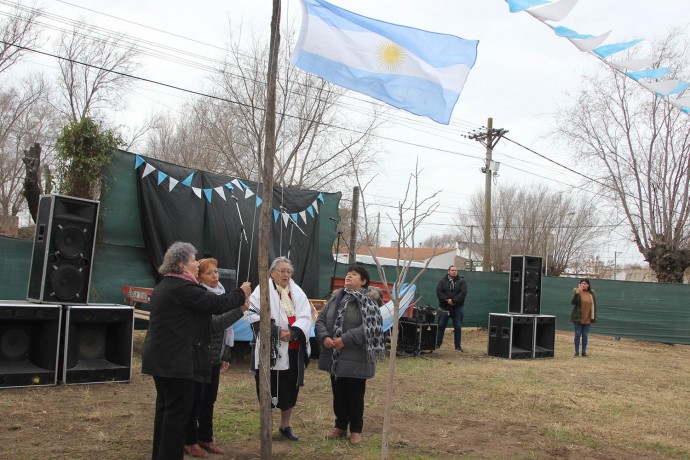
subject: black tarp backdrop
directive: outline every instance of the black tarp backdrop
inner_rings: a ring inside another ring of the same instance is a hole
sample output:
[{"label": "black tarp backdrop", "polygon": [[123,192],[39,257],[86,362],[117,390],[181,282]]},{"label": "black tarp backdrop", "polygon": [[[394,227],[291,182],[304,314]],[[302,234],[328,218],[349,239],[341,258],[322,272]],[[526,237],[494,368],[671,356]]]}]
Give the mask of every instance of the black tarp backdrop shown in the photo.
[{"label": "black tarp backdrop", "polygon": [[[263,192],[257,182],[187,168],[141,156],[141,161],[135,170],[143,236],[150,260],[156,273],[167,248],[175,241],[191,242],[199,252],[197,258],[214,257],[219,261],[219,267],[237,270],[238,282],[249,280],[253,286],[257,285],[259,215]],[[295,268],[293,279],[310,297],[318,294],[319,252],[318,247],[320,192],[275,187],[273,193],[272,241],[269,250],[269,262],[278,256],[289,256]],[[241,221],[244,225],[246,241],[243,234]]]}]

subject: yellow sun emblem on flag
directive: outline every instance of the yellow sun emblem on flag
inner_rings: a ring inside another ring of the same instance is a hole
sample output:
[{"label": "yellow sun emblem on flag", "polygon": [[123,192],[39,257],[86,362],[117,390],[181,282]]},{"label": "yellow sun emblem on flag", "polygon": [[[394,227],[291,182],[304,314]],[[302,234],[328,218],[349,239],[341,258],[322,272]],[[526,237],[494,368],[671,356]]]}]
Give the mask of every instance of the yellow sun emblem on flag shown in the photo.
[{"label": "yellow sun emblem on flag", "polygon": [[390,41],[386,41],[378,45],[377,50],[377,59],[380,65],[386,70],[390,72],[400,69],[404,62],[406,53],[404,48]]}]

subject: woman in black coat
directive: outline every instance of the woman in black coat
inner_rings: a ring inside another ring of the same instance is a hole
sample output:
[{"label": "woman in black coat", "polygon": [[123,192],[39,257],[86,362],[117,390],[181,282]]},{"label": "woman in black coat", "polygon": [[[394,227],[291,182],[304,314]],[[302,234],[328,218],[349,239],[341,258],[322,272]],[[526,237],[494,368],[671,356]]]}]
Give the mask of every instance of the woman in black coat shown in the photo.
[{"label": "woman in black coat", "polygon": [[210,319],[212,314],[221,314],[243,305],[250,292],[250,283],[244,283],[241,288],[222,295],[216,295],[197,283],[198,266],[196,259],[196,249],[190,243],[176,242],[169,247],[158,270],[164,277],[151,294],[149,325],[142,352],[142,373],[153,376],[157,393],[154,426],[152,459],[168,460],[183,459],[184,451],[185,428],[191,414],[195,382],[210,382],[211,372],[210,341]]}]

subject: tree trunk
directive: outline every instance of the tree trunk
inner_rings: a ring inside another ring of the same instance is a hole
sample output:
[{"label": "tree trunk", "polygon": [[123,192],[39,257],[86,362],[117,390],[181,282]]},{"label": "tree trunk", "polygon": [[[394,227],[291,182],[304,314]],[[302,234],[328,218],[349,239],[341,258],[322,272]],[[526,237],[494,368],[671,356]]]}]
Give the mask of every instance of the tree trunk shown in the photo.
[{"label": "tree trunk", "polygon": [[273,173],[275,158],[275,116],[277,65],[280,36],[279,28],[280,24],[281,0],[273,0],[273,13],[271,23],[271,39],[267,78],[267,94],[265,110],[265,144],[262,174],[263,190],[263,201],[260,214],[259,243],[258,257],[259,279],[261,296],[260,333],[261,341],[259,367],[260,418],[261,422],[260,436],[261,446],[261,458],[267,460],[272,457],[272,425],[270,379],[270,357],[271,317],[268,282],[266,276],[269,272],[268,249],[270,244],[271,218],[274,177]]}]

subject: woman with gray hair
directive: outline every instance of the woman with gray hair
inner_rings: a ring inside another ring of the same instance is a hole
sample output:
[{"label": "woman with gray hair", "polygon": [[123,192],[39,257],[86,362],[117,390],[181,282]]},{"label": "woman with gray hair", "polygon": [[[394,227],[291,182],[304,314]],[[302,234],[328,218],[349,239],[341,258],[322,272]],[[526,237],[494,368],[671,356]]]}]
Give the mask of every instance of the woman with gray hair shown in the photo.
[{"label": "woman with gray hair", "polygon": [[[270,266],[269,292],[272,327],[272,352],[270,382],[273,407],[281,408],[280,433],[290,441],[297,441],[298,437],[291,426],[291,416],[296,403],[300,387],[304,385],[304,370],[310,355],[309,339],[313,325],[310,305],[306,295],[292,279],[293,267],[289,259],[282,257],[277,257]],[[260,339],[257,328],[260,317],[260,290],[258,285],[251,295],[247,319],[251,323],[257,338],[255,346],[253,370],[255,370],[257,394],[259,394],[259,365],[266,365],[259,360]]]},{"label": "woman with gray hair", "polygon": [[154,423],[152,459],[184,459],[185,428],[192,412],[195,382],[208,383],[211,377],[210,332],[211,315],[224,313],[237,308],[241,308],[250,292],[250,283],[246,282],[239,289],[217,296],[199,284],[197,280],[198,266],[196,259],[196,249],[190,243],[175,242],[167,250],[159,270],[163,278],[154,289],[149,303],[150,311],[149,325],[142,352],[142,373],[153,376],[157,394]]}]

